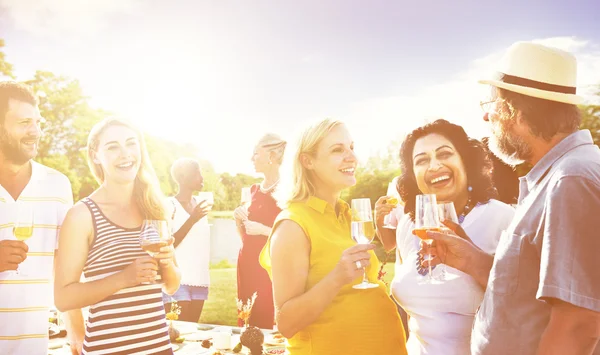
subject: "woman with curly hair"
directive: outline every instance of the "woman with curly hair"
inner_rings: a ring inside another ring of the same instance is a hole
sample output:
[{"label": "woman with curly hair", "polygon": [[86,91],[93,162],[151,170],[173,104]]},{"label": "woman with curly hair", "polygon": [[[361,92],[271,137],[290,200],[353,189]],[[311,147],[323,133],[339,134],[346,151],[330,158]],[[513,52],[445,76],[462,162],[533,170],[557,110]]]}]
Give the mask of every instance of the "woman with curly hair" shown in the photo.
[{"label": "woman with curly hair", "polygon": [[[409,336],[407,347],[408,355],[431,354],[457,355],[470,354],[470,335],[475,313],[481,303],[484,290],[468,275],[450,267],[446,267],[447,276],[443,281],[430,284],[420,282],[429,271],[421,266],[422,258],[418,251],[420,240],[413,234],[415,213],[416,196],[420,194],[435,194],[438,202],[453,202],[461,225],[477,246],[488,253],[494,253],[502,232],[509,224],[515,212],[512,207],[494,199],[496,195],[491,176],[492,164],[482,143],[468,137],[463,128],[444,120],[440,119],[416,129],[407,136],[400,149],[401,175],[398,181],[398,189],[404,204],[404,215],[398,222],[396,231],[383,228],[383,218],[394,207],[385,203],[387,197],[381,197],[376,204],[377,234],[387,251],[396,248],[397,256],[395,276],[391,286],[393,296],[409,316]],[[439,267],[432,272],[437,273],[441,271]]]}]

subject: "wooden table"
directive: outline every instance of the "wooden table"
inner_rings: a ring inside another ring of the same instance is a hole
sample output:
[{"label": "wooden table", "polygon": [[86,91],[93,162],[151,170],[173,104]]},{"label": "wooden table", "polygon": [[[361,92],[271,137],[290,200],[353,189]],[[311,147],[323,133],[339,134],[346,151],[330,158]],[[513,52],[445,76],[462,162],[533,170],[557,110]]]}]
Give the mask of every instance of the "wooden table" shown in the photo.
[{"label": "wooden table", "polygon": [[[212,334],[222,331],[232,331],[230,349],[220,350],[222,354],[234,354],[231,349],[236,346],[239,342],[241,328],[235,327],[206,324],[200,324],[189,322],[173,321],[173,325],[180,331],[182,337],[186,339],[182,344],[172,344],[176,355],[211,355],[217,350],[213,348],[207,349],[202,347],[200,342],[204,339],[212,338]],[[50,339],[48,355],[71,355],[70,349],[65,337]],[[279,350],[284,349],[284,344],[271,346],[263,345],[265,350]],[[276,331],[270,330],[262,330],[265,335],[265,341],[268,342]],[[249,354],[249,350],[244,347],[241,353],[237,354],[245,355]]]}]

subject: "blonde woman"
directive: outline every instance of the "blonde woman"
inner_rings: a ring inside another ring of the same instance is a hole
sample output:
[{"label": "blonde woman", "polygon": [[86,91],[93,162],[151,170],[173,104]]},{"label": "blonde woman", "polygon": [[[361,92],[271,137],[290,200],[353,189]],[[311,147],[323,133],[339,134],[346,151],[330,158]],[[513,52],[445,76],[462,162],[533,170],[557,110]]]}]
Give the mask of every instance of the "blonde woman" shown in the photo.
[{"label": "blonde woman", "polygon": [[[166,220],[168,215],[141,133],[125,122],[117,119],[107,119],[94,126],[88,138],[88,164],[101,186],[89,196],[76,204],[68,213],[60,232],[55,289],[55,303],[60,312],[90,306],[82,349],[83,354],[106,354],[121,353],[172,354],[162,299],[161,289],[172,295],[179,287],[180,273],[173,257],[174,253],[172,246],[163,247],[160,254],[151,259],[141,248],[138,240],[143,219]],[[153,281],[159,274],[161,282],[142,284]],[[86,282],[79,282],[82,272]]]},{"label": "blonde woman", "polygon": [[[256,291],[257,297],[248,324],[264,329],[272,329],[274,322],[274,307],[271,281],[268,274],[259,264],[259,255],[265,244],[275,219],[281,210],[273,197],[273,193],[279,182],[279,172],[287,142],[276,135],[269,133],[262,137],[256,145],[252,159],[255,171],[264,175],[264,179],[260,184],[256,184],[251,187],[251,202],[249,207],[241,206],[234,211],[235,218],[242,241],[242,246],[239,253],[237,269],[238,283],[238,299],[246,302]],[[239,326],[244,325],[239,319]]]},{"label": "blonde woman", "polygon": [[387,294],[385,285],[381,281],[378,288],[367,290],[356,290],[351,287],[360,282],[365,268],[370,282],[376,282],[379,264],[373,251],[374,245],[357,245],[352,239],[350,233],[350,212],[347,203],[340,199],[341,191],[357,183],[354,174],[357,163],[352,137],[344,124],[338,121],[325,120],[307,129],[303,134],[294,161],[294,181],[292,194],[286,208],[277,218],[269,241],[261,254],[261,263],[272,276],[278,329],[288,340],[287,351],[292,355],[319,354],[373,354],[406,355],[404,332],[395,305]]}]

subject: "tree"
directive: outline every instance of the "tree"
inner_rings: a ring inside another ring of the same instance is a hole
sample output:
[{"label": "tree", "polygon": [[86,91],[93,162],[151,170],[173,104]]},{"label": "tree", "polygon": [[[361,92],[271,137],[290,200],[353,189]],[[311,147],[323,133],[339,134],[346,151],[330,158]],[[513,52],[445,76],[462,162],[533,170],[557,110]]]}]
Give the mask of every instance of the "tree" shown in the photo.
[{"label": "tree", "polygon": [[223,173],[220,177],[220,184],[224,191],[224,199],[220,201],[215,200],[215,210],[232,210],[240,205],[241,197],[241,189],[244,187],[248,187],[260,181],[260,179],[244,174],[237,174],[233,177],[228,173]]},{"label": "tree", "polygon": [[4,40],[0,38],[0,79],[2,76],[14,79],[13,70],[13,66],[5,60],[5,55],[2,49],[5,45]]},{"label": "tree", "polygon": [[37,71],[32,79],[25,83],[31,86],[38,97],[40,111],[45,120],[42,130],[43,134],[40,142],[37,160],[42,163],[63,173],[70,179],[72,185],[74,198],[76,201],[88,195],[98,186],[87,165],[85,151],[88,135],[93,125],[108,116],[107,112],[94,109],[89,105],[89,98],[85,96],[79,82],[73,79],[56,75],[45,71]]},{"label": "tree", "polygon": [[[600,104],[596,105],[592,104],[593,105],[585,105],[580,107],[582,112],[582,117],[581,128],[590,130],[593,138],[596,145],[600,146]],[[600,86],[596,96],[600,103]]]}]

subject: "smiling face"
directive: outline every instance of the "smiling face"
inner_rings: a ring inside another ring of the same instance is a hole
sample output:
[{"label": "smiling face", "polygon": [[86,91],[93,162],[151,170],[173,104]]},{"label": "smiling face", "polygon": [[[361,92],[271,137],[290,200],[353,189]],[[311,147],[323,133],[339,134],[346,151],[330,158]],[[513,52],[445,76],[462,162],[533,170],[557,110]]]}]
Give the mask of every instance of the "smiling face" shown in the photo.
[{"label": "smiling face", "polygon": [[356,184],[355,171],[357,164],[357,160],[354,151],[354,144],[352,138],[345,125],[341,124],[334,127],[321,141],[318,145],[315,153],[312,155],[305,154],[303,157],[303,164],[311,173],[315,185],[322,186],[337,192]]},{"label": "smiling face", "polygon": [[5,157],[16,164],[22,165],[37,155],[39,142],[41,135],[40,125],[42,118],[38,108],[34,105],[21,101],[13,99],[9,99],[8,104],[8,110],[4,118],[3,123],[0,123],[0,150]]},{"label": "smiling face", "polygon": [[461,157],[451,141],[439,134],[434,133],[424,136],[416,141],[413,150],[413,168],[416,181],[418,186],[422,193],[427,194],[436,194],[438,202],[454,202],[467,195],[467,175],[465,167]]},{"label": "smiling face", "polygon": [[104,176],[104,180],[122,184],[134,182],[141,164],[141,151],[139,139],[137,133],[129,127],[118,125],[113,125],[106,128],[101,134],[98,141],[98,147],[94,155],[94,163],[100,165]]}]

